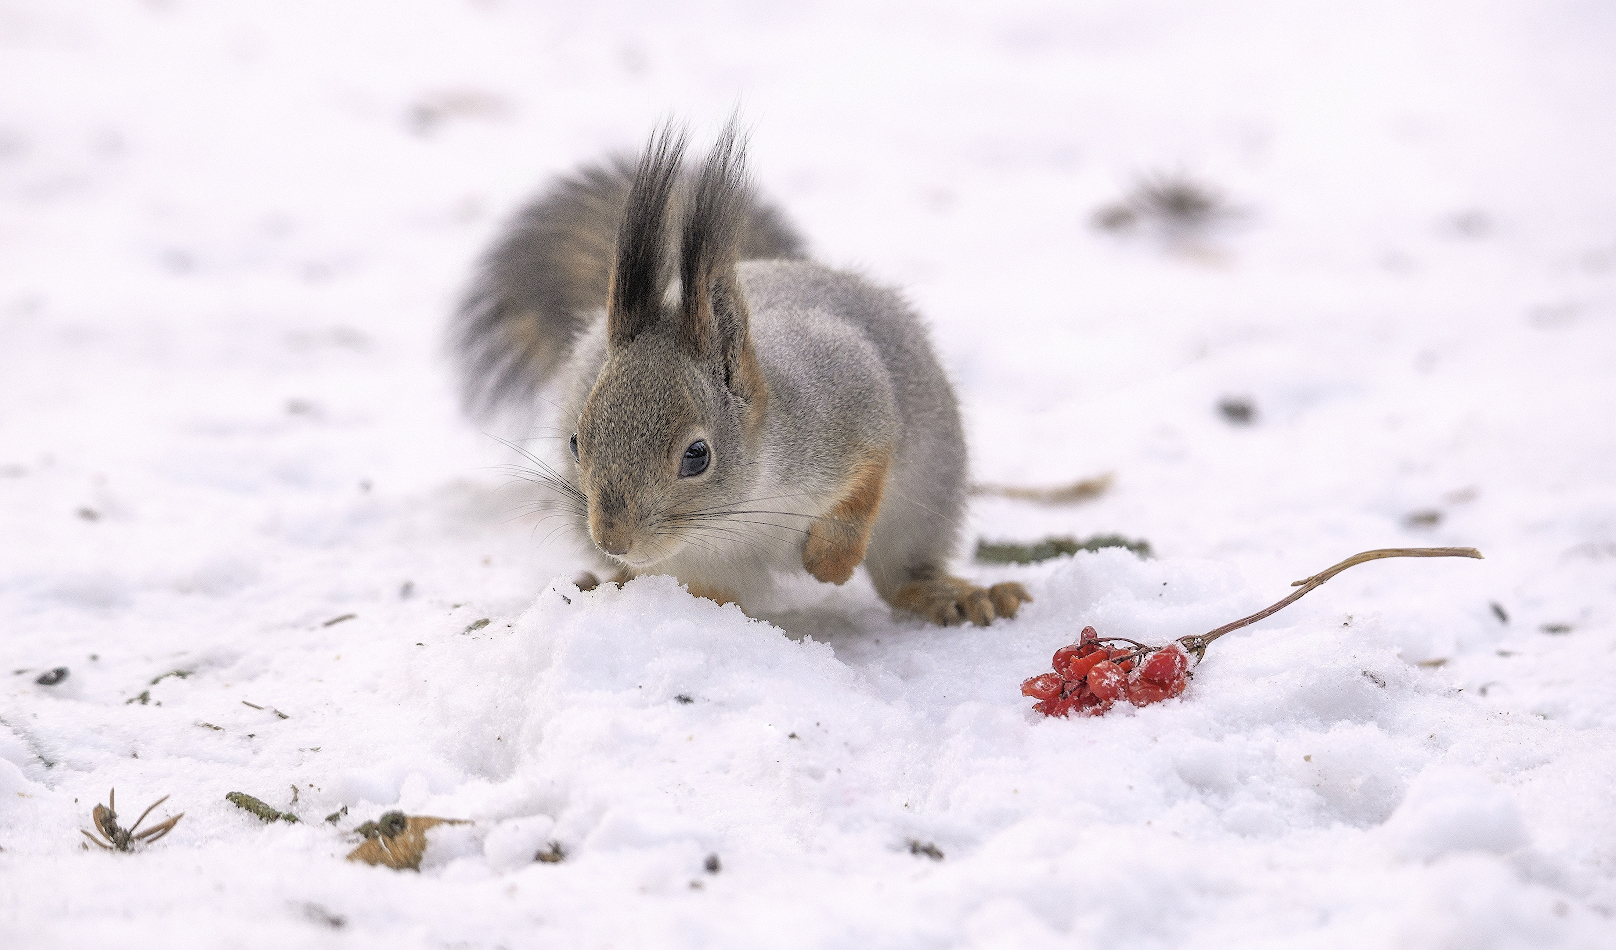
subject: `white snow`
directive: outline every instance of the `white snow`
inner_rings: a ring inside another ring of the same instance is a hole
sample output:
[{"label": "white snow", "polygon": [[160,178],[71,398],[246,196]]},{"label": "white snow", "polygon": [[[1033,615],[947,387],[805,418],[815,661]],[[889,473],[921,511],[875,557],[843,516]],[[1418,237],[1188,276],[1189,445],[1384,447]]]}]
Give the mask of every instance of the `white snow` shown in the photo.
[{"label": "white snow", "polygon": [[[0,3],[0,947],[137,947],[1606,947],[1616,945],[1616,502],[1616,16],[1593,2],[758,4],[36,2]],[[752,619],[652,577],[582,595],[567,583],[582,561],[496,469],[505,450],[457,415],[442,328],[476,253],[544,178],[612,148],[634,148],[669,113],[709,136],[738,102],[752,129],[754,173],[830,261],[904,288],[928,318],[966,409],[976,478],[1036,486],[1115,472],[1109,495],[1068,509],[980,500],[958,568],[972,578],[1023,580],[1037,600],[991,629],[936,629],[890,613],[861,576],[842,588],[794,582]],[[1382,561],[1353,569],[1280,614],[1215,644],[1183,699],[1095,719],[1042,720],[1017,689],[1083,626],[1154,642],[1210,629],[1284,597],[1289,583],[1364,548],[1475,544],[1487,560]],[[1096,230],[1092,213],[1154,172],[1184,173],[1220,189],[1240,215],[1192,242]],[[344,863],[358,824],[390,809],[473,821],[436,829],[420,874]],[[1155,559],[1109,550],[1016,569],[972,564],[969,543],[1112,532],[1150,540]],[[124,823],[166,793],[151,821],[184,811],[172,835],[132,856],[83,849],[79,831],[114,786]],[[302,818],[268,826],[223,800],[243,790]],[[1231,426],[1215,408],[1226,395],[1253,401],[1255,424]],[[554,840],[567,859],[534,861]]]}]

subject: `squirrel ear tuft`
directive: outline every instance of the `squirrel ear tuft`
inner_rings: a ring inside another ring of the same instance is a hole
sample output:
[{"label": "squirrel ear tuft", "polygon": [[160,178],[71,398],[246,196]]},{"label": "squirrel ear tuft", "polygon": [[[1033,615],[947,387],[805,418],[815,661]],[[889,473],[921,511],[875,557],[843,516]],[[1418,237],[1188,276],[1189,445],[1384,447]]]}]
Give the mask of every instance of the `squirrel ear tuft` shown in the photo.
[{"label": "squirrel ear tuft", "polygon": [[671,277],[667,265],[667,222],[670,200],[678,178],[687,141],[685,132],[670,121],[654,132],[638,163],[625,204],[614,251],[607,301],[607,339],[612,346],[623,346],[660,319],[662,302]]},{"label": "squirrel ear tuft", "polygon": [[738,285],[736,270],[737,243],[748,193],[745,165],[745,143],[732,116],[704,161],[695,183],[683,224],[680,257],[682,304],[677,336],[681,348],[698,360],[721,363],[727,388],[743,399],[761,398],[762,375],[758,372],[749,334],[749,312]]}]

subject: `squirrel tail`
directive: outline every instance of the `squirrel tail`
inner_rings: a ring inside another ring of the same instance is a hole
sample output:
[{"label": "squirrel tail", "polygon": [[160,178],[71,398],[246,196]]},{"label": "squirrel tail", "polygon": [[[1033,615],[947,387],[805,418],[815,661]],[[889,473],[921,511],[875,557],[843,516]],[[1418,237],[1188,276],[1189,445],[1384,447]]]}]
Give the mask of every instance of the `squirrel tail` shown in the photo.
[{"label": "squirrel tail", "polygon": [[[683,168],[684,136],[666,127],[654,135],[638,163],[617,155],[560,178],[517,214],[501,236],[486,252],[451,324],[451,344],[459,365],[463,406],[472,417],[488,417],[504,407],[529,402],[567,359],[574,341],[608,305],[613,266],[637,261],[658,272],[680,236],[664,227],[667,220],[677,220],[699,186],[699,172]],[[803,257],[805,243],[775,207],[746,192],[735,195],[733,246],[737,260]],[[733,126],[724,134],[733,139]]]}]

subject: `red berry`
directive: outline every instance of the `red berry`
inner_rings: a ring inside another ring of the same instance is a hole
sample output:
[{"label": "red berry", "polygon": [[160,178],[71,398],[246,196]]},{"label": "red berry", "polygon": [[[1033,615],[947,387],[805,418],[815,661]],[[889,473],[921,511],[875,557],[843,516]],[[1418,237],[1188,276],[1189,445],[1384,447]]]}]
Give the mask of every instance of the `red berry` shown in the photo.
[{"label": "red berry", "polygon": [[1141,674],[1144,679],[1160,684],[1169,684],[1184,674],[1188,667],[1188,656],[1181,646],[1175,643],[1155,652],[1146,660],[1141,669]]},{"label": "red berry", "polygon": [[1102,651],[1095,651],[1083,656],[1079,656],[1069,661],[1066,667],[1060,670],[1062,677],[1069,682],[1081,682],[1095,665],[1106,661],[1106,654]]},{"label": "red berry", "polygon": [[1052,667],[1057,672],[1062,672],[1070,661],[1081,654],[1082,647],[1077,643],[1059,648],[1052,656]]},{"label": "red berry", "polygon": [[1137,707],[1162,701],[1182,694],[1188,685],[1188,673],[1182,673],[1166,684],[1144,679],[1141,672],[1129,678],[1127,686],[1128,699]]},{"label": "red berry", "polygon": [[1086,681],[1089,689],[1098,700],[1107,705],[1126,696],[1126,677],[1123,671],[1115,664],[1108,661],[1103,661],[1094,665],[1087,674]]},{"label": "red berry", "polygon": [[1141,679],[1132,679],[1127,686],[1128,701],[1137,706],[1149,705],[1166,699],[1173,695],[1168,686]]},{"label": "red berry", "polygon": [[1097,644],[1098,639],[1098,634],[1096,630],[1093,626],[1086,626],[1081,630],[1079,645]]},{"label": "red berry", "polygon": [[1077,705],[1074,700],[1063,698],[1053,698],[1036,703],[1033,708],[1037,711],[1051,717],[1064,717],[1069,715]]},{"label": "red berry", "polygon": [[1064,684],[1062,678],[1056,673],[1046,673],[1025,680],[1021,685],[1022,695],[1041,700],[1048,700],[1060,697]]}]

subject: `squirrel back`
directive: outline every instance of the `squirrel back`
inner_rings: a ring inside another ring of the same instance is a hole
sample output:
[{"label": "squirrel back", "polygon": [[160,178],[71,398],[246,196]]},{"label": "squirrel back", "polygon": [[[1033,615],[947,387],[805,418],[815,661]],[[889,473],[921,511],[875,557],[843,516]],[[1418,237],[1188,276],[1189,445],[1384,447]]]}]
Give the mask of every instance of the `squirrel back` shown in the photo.
[{"label": "squirrel back", "polygon": [[[502,408],[525,406],[557,373],[591,320],[606,308],[614,255],[620,230],[636,234],[637,222],[625,220],[626,205],[636,175],[636,162],[616,154],[562,177],[512,217],[498,240],[483,254],[451,325],[451,343],[461,370],[462,407],[473,417],[488,417]],[[746,191],[742,196],[735,248],[740,260],[797,259],[804,257],[804,242],[776,208]],[[678,163],[669,198],[669,217],[677,221],[690,196],[696,171]]]}]

